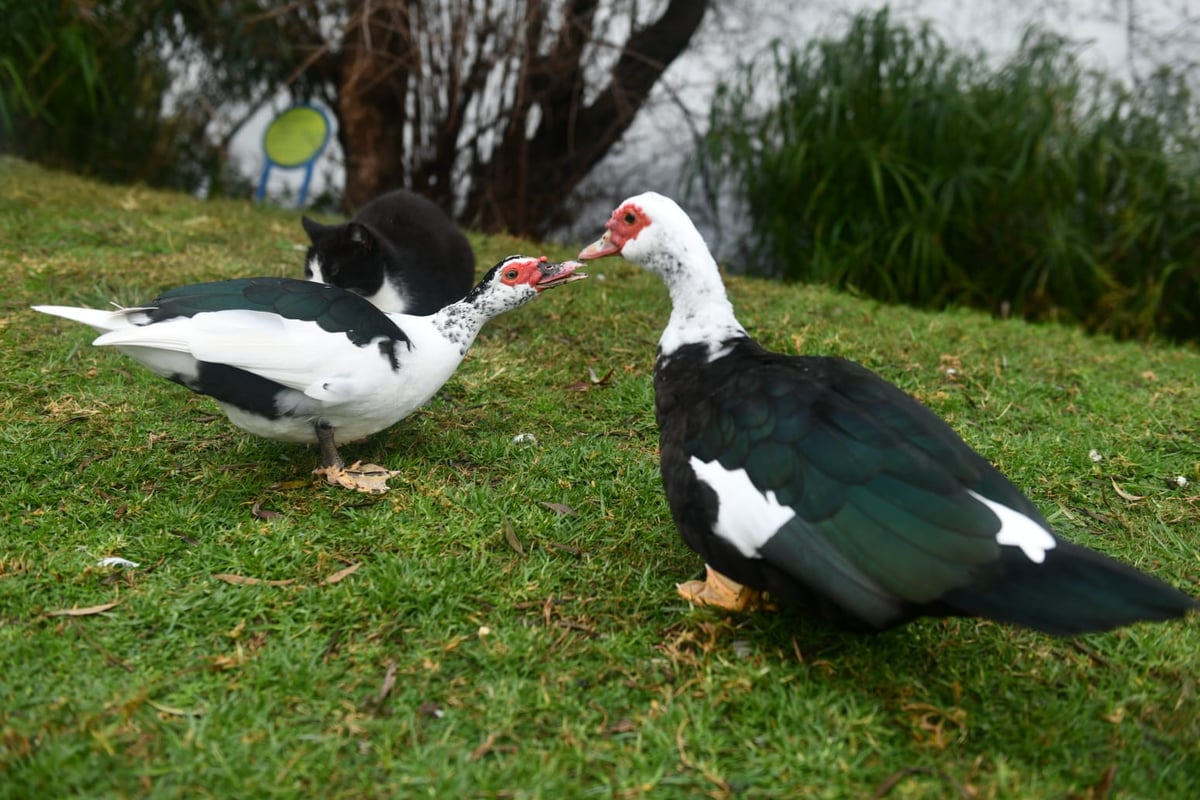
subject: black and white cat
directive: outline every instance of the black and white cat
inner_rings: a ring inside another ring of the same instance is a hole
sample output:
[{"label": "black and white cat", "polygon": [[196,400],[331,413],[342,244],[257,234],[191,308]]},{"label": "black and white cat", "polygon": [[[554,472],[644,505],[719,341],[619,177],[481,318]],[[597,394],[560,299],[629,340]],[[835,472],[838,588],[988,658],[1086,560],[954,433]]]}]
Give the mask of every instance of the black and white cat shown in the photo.
[{"label": "black and white cat", "polygon": [[474,284],[475,256],[465,236],[441,208],[429,200],[406,190],[396,190],[377,197],[361,208],[352,219],[345,223],[325,225],[303,216],[302,224],[311,242],[305,261],[305,275],[308,279],[334,285],[361,295],[385,312],[429,315],[462,298]]}]

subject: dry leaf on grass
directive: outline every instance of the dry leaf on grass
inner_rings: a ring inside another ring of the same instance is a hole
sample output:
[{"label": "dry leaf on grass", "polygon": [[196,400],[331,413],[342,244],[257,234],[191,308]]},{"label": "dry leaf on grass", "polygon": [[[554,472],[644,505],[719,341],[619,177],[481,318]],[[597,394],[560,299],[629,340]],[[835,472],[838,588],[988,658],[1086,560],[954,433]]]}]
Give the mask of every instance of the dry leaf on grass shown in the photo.
[{"label": "dry leaf on grass", "polygon": [[614,368],[610,368],[603,377],[598,377],[593,368],[588,367],[589,379],[593,385],[606,385],[610,380],[615,370]]},{"label": "dry leaf on grass", "polygon": [[46,616],[61,616],[78,617],[96,615],[112,609],[120,603],[114,602],[83,608],[79,608],[65,609],[47,612]]},{"label": "dry leaf on grass", "polygon": [[1108,800],[1117,769],[1116,764],[1110,764],[1102,773],[1097,783],[1091,787],[1091,796],[1092,800]]},{"label": "dry leaf on grass", "polygon": [[365,464],[357,462],[352,465],[343,469],[335,467],[323,467],[313,470],[314,474],[322,476],[330,485],[337,485],[368,494],[380,494],[385,493],[390,489],[386,481],[394,475],[398,475],[399,471],[392,470],[373,464]]},{"label": "dry leaf on grass", "polygon": [[189,535],[179,531],[168,531],[169,534],[178,538],[190,545],[195,546],[200,544],[199,540]]},{"label": "dry leaf on grass", "polygon": [[156,701],[147,699],[147,703],[161,713],[166,715],[183,717],[196,716],[201,716],[206,712],[202,709],[183,709],[156,702]]},{"label": "dry leaf on grass", "polygon": [[588,391],[593,388],[606,386],[610,381],[616,369],[610,368],[603,376],[599,376],[592,367],[588,367],[588,380],[575,382],[565,387],[567,391],[576,391],[583,392]]},{"label": "dry leaf on grass", "polygon": [[252,514],[257,518],[265,520],[273,519],[284,516],[279,512],[262,508],[260,502],[255,502],[252,507]]},{"label": "dry leaf on grass", "polygon": [[327,585],[337,583],[355,572],[361,567],[361,562],[351,565],[331,574],[321,582]]},{"label": "dry leaf on grass", "polygon": [[376,698],[376,702],[381,704],[390,694],[396,682],[397,666],[395,659],[389,659],[383,682]]},{"label": "dry leaf on grass", "polygon": [[564,551],[578,558],[583,557],[583,551],[579,548],[558,542],[550,541],[543,542],[543,546],[551,550],[559,550]]},{"label": "dry leaf on grass", "polygon": [[572,516],[576,515],[575,509],[565,504],[548,502],[544,501],[540,503],[547,508],[556,512],[561,516]]},{"label": "dry leaf on grass", "polygon": [[1131,494],[1117,484],[1114,478],[1109,478],[1116,493],[1123,499],[1130,502],[1136,502],[1146,498],[1142,496]]},{"label": "dry leaf on grass", "polygon": [[477,761],[494,749],[496,738],[495,732],[489,732],[483,742],[475,748],[468,757],[468,761]]},{"label": "dry leaf on grass", "polygon": [[245,576],[220,573],[222,574],[213,574],[213,578],[224,582],[236,585],[259,585],[282,586],[294,583],[294,579],[274,580],[268,580]]},{"label": "dry leaf on grass", "polygon": [[524,549],[522,544],[516,534],[510,521],[505,520],[504,525],[504,530],[505,538],[510,547],[520,555],[524,555]]},{"label": "dry leaf on grass", "polygon": [[514,744],[497,744],[497,734],[493,732],[489,732],[483,742],[475,748],[467,758],[471,761],[477,761],[490,753],[513,753],[517,752],[519,748]]}]

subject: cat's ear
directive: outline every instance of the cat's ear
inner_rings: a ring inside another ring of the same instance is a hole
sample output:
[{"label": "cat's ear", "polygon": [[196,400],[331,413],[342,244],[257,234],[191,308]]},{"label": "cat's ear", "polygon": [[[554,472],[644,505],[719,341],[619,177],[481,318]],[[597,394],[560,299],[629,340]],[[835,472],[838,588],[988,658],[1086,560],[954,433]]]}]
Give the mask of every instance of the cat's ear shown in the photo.
[{"label": "cat's ear", "polygon": [[375,238],[371,231],[365,226],[359,223],[351,221],[347,225],[350,241],[368,252],[373,250],[375,246]]},{"label": "cat's ear", "polygon": [[301,221],[302,226],[311,241],[315,243],[316,239],[329,227],[315,221],[306,216],[302,216]]}]

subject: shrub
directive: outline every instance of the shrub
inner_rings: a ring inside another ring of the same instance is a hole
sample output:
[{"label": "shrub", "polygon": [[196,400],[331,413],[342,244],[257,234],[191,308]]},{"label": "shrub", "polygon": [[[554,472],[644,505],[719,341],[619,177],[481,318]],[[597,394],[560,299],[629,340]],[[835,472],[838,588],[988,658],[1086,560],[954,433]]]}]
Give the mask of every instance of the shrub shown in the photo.
[{"label": "shrub", "polygon": [[749,214],[747,271],[796,280],[824,282],[889,301],[936,308],[956,304],[1074,322],[1122,337],[1166,336],[1200,341],[1200,191],[1196,105],[1182,80],[1165,70],[1135,92],[1082,68],[1067,39],[1031,30],[1011,60],[995,69],[978,54],[954,53],[927,25],[915,29],[892,23],[886,11],[855,17],[844,37],[796,50],[777,44],[762,57],[741,65],[717,91],[697,168],[711,181],[718,175]]}]

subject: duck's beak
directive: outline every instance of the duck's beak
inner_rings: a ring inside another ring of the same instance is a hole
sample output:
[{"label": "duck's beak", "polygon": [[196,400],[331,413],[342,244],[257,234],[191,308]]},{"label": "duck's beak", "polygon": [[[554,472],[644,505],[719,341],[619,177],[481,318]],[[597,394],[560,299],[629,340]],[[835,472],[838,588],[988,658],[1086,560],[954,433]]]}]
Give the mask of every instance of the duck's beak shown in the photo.
[{"label": "duck's beak", "polygon": [[542,261],[540,265],[541,276],[533,287],[539,292],[563,284],[588,278],[587,274],[576,271],[584,266],[581,262],[571,260],[559,263]]},{"label": "duck's beak", "polygon": [[620,246],[614,242],[611,230],[607,230],[601,238],[586,247],[579,253],[578,258],[585,260],[590,260],[620,253]]}]

